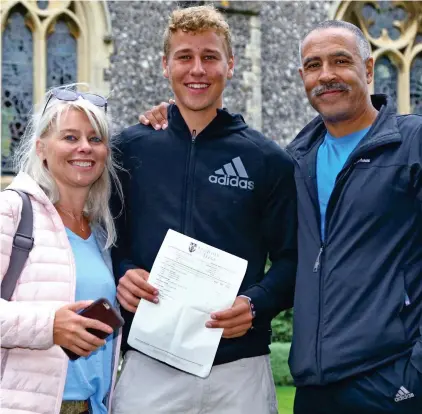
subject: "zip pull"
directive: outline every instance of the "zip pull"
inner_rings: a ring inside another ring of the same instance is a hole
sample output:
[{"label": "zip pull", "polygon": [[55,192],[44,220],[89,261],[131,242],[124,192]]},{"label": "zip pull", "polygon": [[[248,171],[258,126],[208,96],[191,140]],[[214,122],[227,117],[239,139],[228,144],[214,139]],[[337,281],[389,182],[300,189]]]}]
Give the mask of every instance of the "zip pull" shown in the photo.
[{"label": "zip pull", "polygon": [[193,144],[195,143],[197,134],[195,129],[193,130],[192,131],[191,137],[192,141],[192,145]]},{"label": "zip pull", "polygon": [[405,306],[409,306],[411,303],[410,299],[406,291],[405,294]]},{"label": "zip pull", "polygon": [[318,271],[320,267],[320,259],[324,249],[324,246],[321,246],[313,268],[313,272],[318,272]]}]

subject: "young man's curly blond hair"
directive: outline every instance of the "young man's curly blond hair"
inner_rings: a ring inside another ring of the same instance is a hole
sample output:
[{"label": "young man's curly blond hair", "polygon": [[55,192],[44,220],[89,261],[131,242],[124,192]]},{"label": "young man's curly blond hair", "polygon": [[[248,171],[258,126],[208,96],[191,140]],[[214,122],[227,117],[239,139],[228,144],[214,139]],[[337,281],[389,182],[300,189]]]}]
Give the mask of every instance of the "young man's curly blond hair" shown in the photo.
[{"label": "young man's curly blond hair", "polygon": [[164,33],[164,54],[168,59],[170,47],[170,42],[172,34],[179,30],[187,32],[202,32],[208,30],[215,30],[216,33],[223,36],[225,40],[227,54],[229,58],[233,56],[232,39],[229,26],[220,12],[212,6],[207,5],[175,10],[170,16],[168,25]]}]

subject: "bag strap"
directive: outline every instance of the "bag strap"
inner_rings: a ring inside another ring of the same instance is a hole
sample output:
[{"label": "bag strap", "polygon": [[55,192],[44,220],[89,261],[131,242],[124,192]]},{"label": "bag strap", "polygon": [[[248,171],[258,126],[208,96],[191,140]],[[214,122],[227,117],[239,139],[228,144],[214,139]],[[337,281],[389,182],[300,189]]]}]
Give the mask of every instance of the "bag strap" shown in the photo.
[{"label": "bag strap", "polygon": [[19,194],[22,199],[23,204],[22,205],[21,218],[15,235],[13,240],[12,251],[10,258],[8,269],[1,283],[1,298],[9,301],[15,289],[17,282],[32,248],[34,244],[33,233],[33,211],[30,199],[27,193],[13,189],[6,189],[10,191],[14,191]]}]

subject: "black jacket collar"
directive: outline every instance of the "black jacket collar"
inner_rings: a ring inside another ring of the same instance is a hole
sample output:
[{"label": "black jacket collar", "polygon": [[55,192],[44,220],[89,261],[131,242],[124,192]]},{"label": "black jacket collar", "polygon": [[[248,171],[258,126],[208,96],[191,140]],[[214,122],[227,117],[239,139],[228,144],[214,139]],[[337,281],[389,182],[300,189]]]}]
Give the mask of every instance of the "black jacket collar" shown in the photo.
[{"label": "black jacket collar", "polygon": [[[206,127],[198,136],[201,139],[224,137],[233,133],[238,132],[249,127],[248,126],[240,114],[232,114],[225,109],[217,109],[217,115]],[[171,132],[188,136],[192,136],[192,131],[190,131],[177,106],[175,105],[169,105],[168,110],[168,128]]]}]

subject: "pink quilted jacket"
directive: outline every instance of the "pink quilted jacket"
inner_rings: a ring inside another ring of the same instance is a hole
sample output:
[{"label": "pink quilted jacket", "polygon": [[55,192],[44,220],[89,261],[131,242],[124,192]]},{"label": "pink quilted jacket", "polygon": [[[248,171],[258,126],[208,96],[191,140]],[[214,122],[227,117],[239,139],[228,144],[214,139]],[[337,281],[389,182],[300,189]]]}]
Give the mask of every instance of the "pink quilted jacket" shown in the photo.
[{"label": "pink quilted jacket", "polygon": [[[9,187],[19,189],[30,194],[34,215],[34,246],[22,272],[16,288],[10,301],[0,300],[1,340],[1,414],[26,414],[30,413],[49,414],[59,413],[61,405],[67,370],[68,358],[60,348],[53,344],[53,325],[56,310],[66,304],[74,301],[76,276],[74,259],[62,220],[45,194],[33,179],[26,174],[20,172]],[[12,248],[12,242],[20,217],[22,206],[21,198],[14,191],[5,191],[0,194],[1,240],[0,250],[1,256],[1,278],[3,279],[8,267]],[[119,344],[116,342],[113,384],[117,367]]]}]

